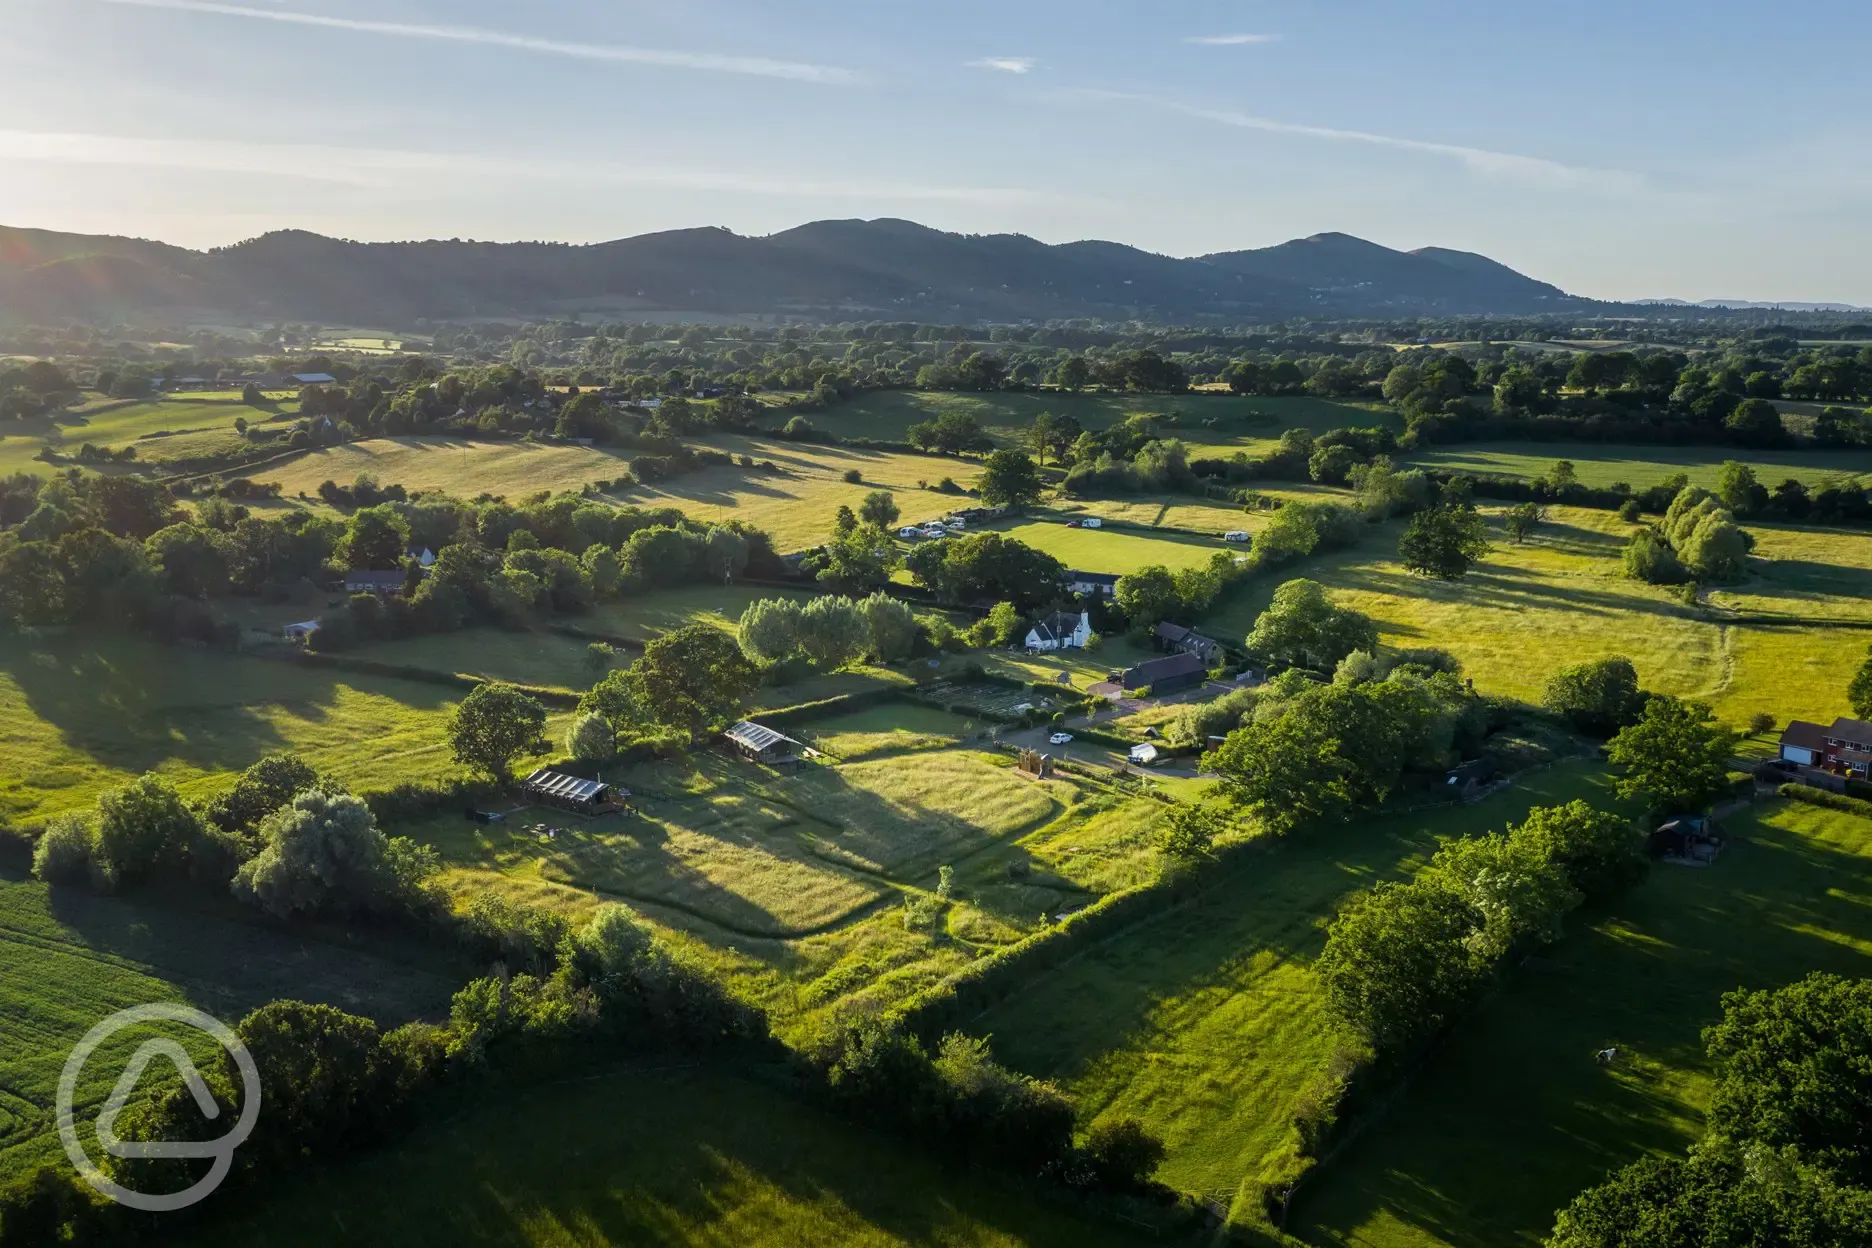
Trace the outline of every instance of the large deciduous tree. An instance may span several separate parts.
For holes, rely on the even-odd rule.
[[[1486,523],[1472,506],[1442,506],[1419,512],[1412,517],[1400,541],[1399,552],[1404,566],[1414,573],[1444,580],[1460,579],[1490,550]]]
[[[1378,643],[1377,628],[1366,615],[1334,605],[1327,597],[1324,587],[1312,580],[1300,579],[1284,583],[1276,590],[1270,605],[1258,618],[1246,641],[1248,650],[1268,661],[1321,670],[1332,670],[1346,655],[1358,650],[1374,651]]]
[[[478,686],[459,705],[449,725],[449,738],[456,760],[503,784],[510,780],[513,761],[537,748],[546,722],[546,712],[539,702],[511,684],[491,683]]]
[[[1728,784],[1728,775],[1736,744],[1736,734],[1716,722],[1708,705],[1664,695],[1651,695],[1638,721],[1622,730],[1608,745],[1608,758],[1623,771],[1616,783],[1620,797],[1642,797],[1666,812],[1696,812],[1723,793]]]
[[[1037,501],[1043,486],[1037,467],[1030,457],[1016,450],[1002,449],[994,452],[987,457],[977,486],[980,498],[985,505],[1021,509]]]

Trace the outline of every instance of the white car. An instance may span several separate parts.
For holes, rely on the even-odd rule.
[[[1097,529],[1102,528],[1102,519],[1097,517],[1089,517],[1082,520],[1081,527],[1088,529]]]
[[[941,538],[949,535],[949,531],[940,525],[932,525],[921,530],[921,536],[928,538]]]
[[[905,527],[899,529],[897,535],[899,538],[912,540],[925,536],[924,530],[914,527]]]
[[[1223,541],[1233,543],[1245,543],[1250,541],[1251,535],[1245,531],[1229,531],[1223,535]]]
[[[944,522],[951,530],[966,528],[966,518],[961,516],[951,516],[945,518]]]
[[[1049,744],[1057,746],[1064,745],[1071,743],[1074,739],[1072,734],[1064,732],[1053,733],[1049,738]]]

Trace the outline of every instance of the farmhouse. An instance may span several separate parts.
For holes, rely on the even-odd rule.
[[[1120,578],[1116,575],[1081,571],[1074,570],[1067,573],[1067,587],[1074,596],[1107,599],[1115,596],[1116,584]]]
[[[1024,643],[1029,651],[1051,652],[1066,649],[1083,649],[1092,633],[1089,613],[1056,612],[1041,619],[1030,630]]]
[[[1786,761],[1824,771],[1838,777],[1866,779],[1872,766],[1872,722],[1839,717],[1830,727],[1803,721],[1793,721],[1786,728],[1780,741],[1780,757]]]
[[[1195,687],[1201,684],[1206,676],[1207,666],[1197,655],[1187,652],[1181,652],[1138,664],[1117,675],[1117,683],[1125,690],[1148,688],[1153,696],[1159,696]]]
[[[396,596],[401,594],[406,577],[402,571],[378,571],[354,569],[346,573],[344,586],[347,593],[368,593],[383,596]]]
[[[739,721],[724,732],[724,738],[749,761],[778,765],[800,761],[794,751],[799,742],[771,728],[748,721]]]
[[[1154,641],[1159,649],[1169,652],[1180,652],[1193,654],[1202,659],[1206,666],[1219,666],[1224,659],[1224,649],[1220,643],[1201,635],[1186,627],[1168,622],[1157,624],[1154,635]]]
[[[540,769],[530,774],[521,784],[522,792],[533,801],[582,814],[597,814],[619,807],[629,792],[603,783],[548,769]]]

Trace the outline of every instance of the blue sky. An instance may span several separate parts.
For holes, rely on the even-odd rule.
[[[701,224],[761,234],[820,217],[902,216],[965,232],[1019,231],[1050,241],[1104,237],[1182,256],[1265,244],[1337,229],[1402,248],[1436,244],[1480,251],[1585,295],[1872,301],[1872,139],[1863,123],[1872,5],[1823,0],[1745,6],[1737,0],[1579,0],[1566,6],[1426,0],[1408,5],[1320,0],[526,0],[0,0],[0,222],[216,245],[289,225],[352,238],[464,237],[588,241]]]

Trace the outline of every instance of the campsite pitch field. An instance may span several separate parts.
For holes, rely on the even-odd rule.
[[[967,487],[980,470],[974,463],[956,459],[742,437],[711,439],[710,446],[777,465],[778,473],[743,467],[714,467],[654,485],[637,485],[603,495],[614,503],[647,507],[672,506],[699,521],[742,520],[768,532],[780,552],[804,549],[828,539],[838,506],[857,508],[867,493],[880,488],[895,492],[907,520],[938,516],[955,506],[955,496],[936,493],[933,488],[946,476]],[[443,490],[467,499],[487,493],[519,501],[541,491],[581,491],[589,484],[625,476],[634,452],[574,446],[408,437],[376,439],[319,450],[256,474],[256,478],[279,483],[285,495],[314,497],[325,480],[349,483],[361,473],[414,490]],[[843,480],[854,469],[863,478],[857,485]]]
[[[316,1167],[277,1183],[191,1236],[201,1245],[254,1248],[394,1243],[420,1248],[478,1242],[521,1248],[783,1248],[832,1243],[871,1248],[1105,1248],[1152,1240],[1029,1199],[961,1167],[944,1167],[925,1151],[846,1125],[763,1083],[717,1069],[619,1071],[492,1098],[354,1162]]]
[[[1770,487],[1791,476],[1813,489],[1837,477],[1863,481],[1872,476],[1872,451],[1777,451],[1714,447],[1671,447],[1647,445],[1506,442],[1469,444],[1399,456],[1413,465],[1442,471],[1499,474],[1530,479],[1546,475],[1554,463],[1564,459],[1574,463],[1581,484],[1597,488],[1623,482],[1641,490],[1682,472],[1694,484],[1713,489],[1722,463],[1730,459],[1751,465],[1764,485]]]
[[[154,645],[121,636],[75,635],[0,641],[0,812],[23,824],[88,805],[101,793],[151,770],[164,775],[190,797],[208,796],[237,772],[269,753],[292,750],[348,786],[376,789],[456,774],[444,737],[445,719],[460,694],[437,686]]]
[[[1232,1197],[1243,1182],[1290,1179],[1297,1161],[1292,1111],[1324,1073],[1338,1044],[1308,966],[1323,944],[1325,924],[1351,892],[1412,868],[1446,838],[1498,831],[1531,808],[1580,798],[1610,806],[1610,788],[1597,766],[1572,762],[1527,777],[1506,791],[1473,806],[1317,828],[1251,852],[1195,901],[1146,921],[1092,948],[973,1021],[968,1030],[993,1037],[998,1056],[1019,1070],[1056,1079],[1071,1093],[1087,1123],[1104,1115],[1136,1115],[1166,1142],[1170,1153],[1159,1177],[1180,1189]]]
[[[1872,869],[1872,820],[1786,802],[1728,820],[1730,843],[1713,867],[1701,870],[1661,865],[1611,910],[1514,975],[1502,993],[1459,1028],[1431,1065],[1343,1156],[1319,1170],[1298,1197],[1289,1228],[1311,1243],[1377,1248],[1538,1247],[1562,1205],[1610,1171],[1647,1155],[1678,1155],[1701,1134],[1711,1081],[1699,1032],[1719,1017],[1721,994],[1735,989],[1779,987],[1814,971],[1872,976],[1872,926],[1867,920],[1865,880]],[[1598,1067],[1592,1054],[1611,1045],[1620,1050],[1612,1067]]]
[[[1173,569],[1206,565],[1217,552],[1241,551],[1219,540],[1176,533],[1149,533],[1128,529],[1095,529],[1071,528],[1061,521],[1017,525],[995,531],[1056,557],[1070,569],[1123,575],[1157,563]]]
[[[248,1011],[281,996],[335,1005],[394,1026],[416,1017],[443,1018],[461,973],[324,943],[302,931],[287,935],[235,920],[94,895],[83,889],[54,889],[0,870],[0,1084],[0,1179],[62,1157],[53,1123],[54,1097],[62,1068],[70,1050],[96,1022],[121,1009],[154,1002],[185,1001],[231,1024]],[[80,1122],[92,1120],[145,1033],[125,1032],[106,1044],[87,1065],[78,1100]],[[199,1033],[181,1028],[177,1034],[201,1063],[216,1046]]]

